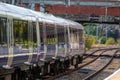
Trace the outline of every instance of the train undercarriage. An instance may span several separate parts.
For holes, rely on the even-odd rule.
[[[48,77],[60,74],[60,73],[64,73],[65,72],[69,69],[71,65],[75,67],[76,68],[78,67],[78,63],[79,65],[82,61],[82,56],[76,55],[72,57],[64,57],[53,59],[46,60],[48,59],[45,60],[47,61],[40,61],[37,63],[32,64],[28,65],[24,65],[11,68],[12,69],[7,69],[1,68],[0,71],[1,71],[0,76],[0,80],[35,80],[39,79],[37,80],[46,79]]]

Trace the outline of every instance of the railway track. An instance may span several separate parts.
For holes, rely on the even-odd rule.
[[[90,80],[98,74],[110,64],[113,59],[115,55],[119,50],[115,51],[115,52],[108,62],[102,67],[98,70],[88,76],[81,80]]]
[[[92,50],[91,53],[83,55],[85,56],[83,59],[83,60],[89,57],[90,56],[94,55],[96,52],[103,50],[109,50],[120,49],[118,48],[103,48],[105,49],[100,49]]]
[[[112,59],[108,57],[109,60],[107,60],[107,58],[105,59],[102,58],[102,60],[98,60],[98,61],[100,61],[100,62],[98,62],[99,64],[93,64],[93,63],[90,64],[91,66],[94,66],[94,68],[91,69],[91,67],[85,68],[86,66],[83,68],[75,72],[71,73],[71,75],[69,75],[70,78],[69,78],[69,80],[98,80],[98,78],[92,79],[89,78],[89,79],[85,79],[87,77],[91,75],[91,76],[95,74],[95,72],[99,71],[99,70],[102,69],[102,67],[104,67],[104,64],[109,63],[110,60]],[[95,61],[94,63],[96,63]],[[98,67],[98,69],[96,67]],[[99,69],[99,67],[101,68]],[[82,69],[84,69],[84,71]],[[80,70],[82,71],[80,72]],[[78,72],[80,72],[79,74]],[[75,75],[73,76],[73,74]],[[72,76],[71,78],[70,76]],[[101,80],[103,80],[102,78]],[[102,62],[102,63],[99,63]],[[100,65],[103,64],[103,65]],[[102,60],[104,60],[102,61]],[[105,62],[107,62],[105,63]],[[98,66],[100,66],[98,67]],[[76,75],[78,75],[76,76]],[[97,60],[96,61],[97,61]],[[88,66],[88,65],[87,65]],[[101,66],[102,66],[102,67]],[[95,69],[96,68],[96,69]],[[82,72],[82,73],[81,72]],[[74,78],[73,78],[74,77]]]
[[[101,49],[94,51],[90,54],[85,57],[84,60],[88,59],[89,57],[90,56],[94,54],[95,54],[95,53],[100,51],[101,53],[96,57],[93,59],[85,63],[79,65],[79,67],[74,69],[70,69],[64,72],[65,73],[60,73],[60,74],[53,76],[48,77],[50,78],[43,79],[46,80],[53,80],[61,77],[67,75],[80,69],[88,65],[96,60],[105,52],[110,50],[119,49],[117,48],[112,48],[108,49]],[[102,51],[103,52],[101,52],[101,51]]]
[[[120,59],[115,57],[114,57],[110,63],[109,65],[108,65],[101,71],[92,78],[90,79],[93,80],[103,80],[114,72],[120,68],[119,62],[120,64]],[[118,51],[115,55],[120,53],[120,51]]]

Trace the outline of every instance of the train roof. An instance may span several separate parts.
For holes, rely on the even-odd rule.
[[[19,19],[25,20],[29,20],[36,21],[36,19],[40,19],[38,20],[41,21],[49,23],[55,23],[61,25],[72,25],[72,26],[69,26],[72,27],[73,26],[75,28],[82,29],[83,29],[83,26],[80,24],[76,22],[66,19],[58,17],[56,17],[51,14],[47,14],[39,12],[38,12],[25,8],[12,5],[0,2],[0,15],[2,16],[9,17],[13,17]]]

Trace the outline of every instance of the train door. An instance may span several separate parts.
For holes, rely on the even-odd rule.
[[[11,67],[12,68],[11,66],[13,61],[13,39],[14,41],[13,36],[13,25],[12,21],[13,21],[12,17],[9,17],[5,18],[0,18],[0,67],[1,65],[4,69],[5,67],[5,69],[0,70],[1,71],[0,74],[4,75],[3,76],[2,79],[5,80],[6,80],[10,79],[11,80],[11,76],[12,71]],[[8,70],[5,70],[6,69]]]
[[[7,58],[8,56],[7,63],[7,64],[2,67],[9,69],[10,69],[13,61],[13,39],[14,41],[13,36],[13,19],[10,17],[8,17],[7,20],[6,28],[4,25],[3,28],[4,26],[3,30],[6,32],[2,34],[5,34],[3,36],[3,40],[5,40],[3,43],[5,47],[3,49],[4,54],[8,54]]]
[[[48,74],[50,71],[50,66],[49,61],[50,60],[46,59],[48,55],[47,54],[48,50],[47,46],[48,48],[48,44],[47,40],[48,42],[47,37],[47,26],[48,26],[45,20],[43,19],[41,19],[41,22],[39,24],[40,27],[39,28],[40,37],[39,35],[40,40],[38,41],[40,41],[39,52],[38,54],[41,54],[39,55],[40,63],[39,61],[39,66],[41,66],[41,76],[44,75]]]
[[[71,49],[71,44],[70,46],[71,41],[70,43],[71,39],[71,35],[70,28],[70,24],[67,24],[67,28],[68,40],[68,44],[67,49],[68,47],[67,51],[68,49],[67,54],[69,57],[70,55],[72,50]]]
[[[68,56],[67,52],[68,54],[68,45],[69,47],[68,42],[68,32],[67,27],[68,25],[64,23],[62,24],[64,25],[58,25],[57,32],[58,30],[58,55],[64,57]]]
[[[82,29],[78,29],[77,32],[77,40],[79,44],[78,48],[79,46],[78,52],[78,56],[77,63],[82,63],[83,58],[84,48],[84,46],[85,48],[84,43],[83,30]]]
[[[57,40],[56,35],[57,37],[56,33],[57,34],[55,30],[56,28],[55,29],[55,24],[47,22],[49,23],[47,23],[43,20],[45,19],[41,19],[44,21],[40,23],[40,31],[39,29],[40,33],[40,41],[41,45],[40,52],[41,55],[40,59],[42,60],[46,60],[44,59],[48,58],[46,59],[54,57],[55,56],[56,48]]]
[[[68,33],[68,28],[67,30],[68,26],[67,24],[64,24],[64,45],[65,43],[64,48],[65,48],[64,55],[65,57],[68,56],[69,48],[69,43],[68,45],[69,40]]]
[[[54,38],[55,44],[55,53],[53,58],[56,59],[56,58],[58,54],[58,32],[57,28],[58,30],[57,24],[58,23],[54,22],[54,27],[55,25],[54,30],[54,34],[55,40]]]
[[[40,18],[36,18],[36,31],[37,43],[37,56],[36,61],[38,62],[40,57],[41,47],[41,31],[42,23],[38,21],[42,20]]]
[[[63,25],[59,25],[58,23],[57,27],[58,41],[58,54],[57,54],[60,59],[60,62],[57,64],[61,64],[58,66],[58,69],[62,72],[67,69],[70,65],[70,61],[68,56],[69,48],[69,39],[68,35],[69,37],[68,32],[68,28],[67,30],[68,26],[66,23],[61,24]]]
[[[46,38],[47,40],[46,31],[46,24],[42,18],[42,21],[40,23],[40,29],[39,27],[40,31],[40,39],[41,43],[40,52],[40,60],[45,61],[47,51],[47,47],[46,40],[47,42]]]
[[[29,46],[28,44],[29,50],[29,55],[27,63],[28,62],[29,63],[34,62],[32,63],[36,62],[37,50],[37,39],[36,28],[36,24],[37,23],[33,22],[33,20],[31,16],[31,21],[28,21],[28,42]]]
[[[0,76],[0,80],[5,80],[10,79],[11,80],[11,76],[12,70],[10,72],[9,69],[11,69],[12,59],[13,59],[12,44],[13,37],[12,34],[12,18],[8,18],[0,17],[0,66],[4,68],[6,69],[4,69],[0,68],[0,75],[3,75],[1,76]],[[7,68],[8,70],[9,71],[6,70]]]
[[[70,37],[69,41],[70,47],[71,53],[70,51],[71,61],[71,65],[75,65],[73,66],[77,67],[79,62],[78,61],[79,47],[78,33],[78,29],[73,27],[72,25],[69,27],[70,31]]]

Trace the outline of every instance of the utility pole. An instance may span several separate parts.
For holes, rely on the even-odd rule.
[[[70,6],[70,0],[65,0],[66,10],[66,17],[68,14],[68,6]]]
[[[87,34],[89,38],[90,35],[90,24],[88,24],[87,27]]]
[[[32,10],[36,9],[35,8],[35,3],[31,1],[29,3],[29,8]]]
[[[106,40],[107,42],[107,38],[108,34],[107,36],[108,29],[107,31],[108,27],[107,29],[107,24],[105,24],[106,30],[105,29],[106,35]]]
[[[107,11],[108,7],[106,5],[105,10],[105,20],[107,23],[107,17],[108,9]],[[105,24],[106,30],[106,42],[107,40],[107,35],[108,29],[107,31],[108,27],[107,29],[107,24]]]
[[[40,4],[40,12],[46,13],[45,12],[45,1],[44,0],[40,0],[42,1]]]
[[[98,24],[96,27],[96,43],[98,43]]]

